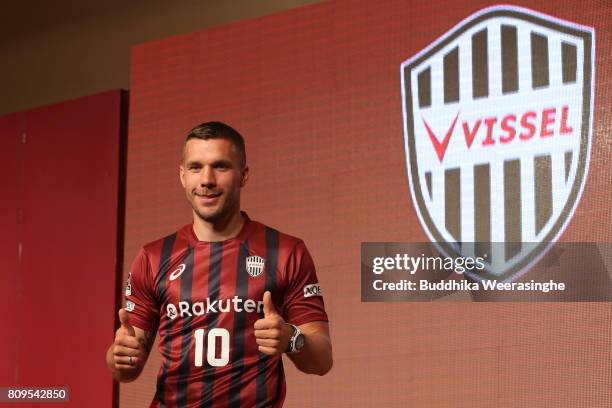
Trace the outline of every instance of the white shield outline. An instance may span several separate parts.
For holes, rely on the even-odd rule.
[[[265,267],[265,258],[257,255],[253,255],[245,258],[246,262],[245,263],[246,270],[248,274],[252,277],[256,277],[260,276],[263,272]]]
[[[418,218],[429,239],[447,256],[462,256],[454,242],[445,239],[429,213],[423,201],[423,191],[418,174],[415,143],[415,122],[412,109],[413,98],[411,80],[411,72],[464,32],[470,28],[488,19],[502,16],[526,21],[581,38],[584,43],[584,59],[578,62],[583,63],[582,104],[582,117],[579,153],[576,174],[569,196],[559,216],[550,230],[539,242],[534,243],[528,255],[517,262],[501,276],[484,272],[481,276],[469,275],[476,279],[515,280],[543,257],[553,243],[559,238],[569,223],[581,198],[589,169],[593,116],[595,69],[595,29],[583,26],[525,8],[510,6],[493,6],[479,11],[466,18],[418,53],[402,63],[400,67],[405,149],[410,192]]]

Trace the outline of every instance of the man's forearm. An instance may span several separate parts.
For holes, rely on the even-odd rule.
[[[305,345],[299,353],[291,354],[286,354],[299,370],[305,373],[312,374],[323,375],[331,370],[333,363],[331,341],[327,333],[317,332],[305,335]]]

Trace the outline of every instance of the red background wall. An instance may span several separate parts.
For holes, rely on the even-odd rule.
[[[80,407],[110,407],[114,397],[112,380],[105,366],[104,353],[113,339],[118,280],[117,271],[122,262],[123,185],[120,181],[122,140],[125,141],[125,102],[120,91],[113,91],[58,104],[0,117],[0,152],[2,192],[0,208],[3,230],[0,245],[0,255],[3,260],[0,270],[0,307],[3,313],[0,343],[0,387],[70,387],[70,403],[61,405]]]
[[[141,245],[171,232],[190,219],[190,211],[178,181],[178,167],[182,142],[188,129],[207,120],[227,121],[246,137],[251,179],[243,192],[243,206],[253,218],[305,239],[314,257],[330,317],[336,365],[328,376],[321,378],[300,374],[288,363],[288,406],[475,407],[606,407],[611,405],[612,309],[608,303],[426,303],[370,304],[360,302],[360,242],[365,241],[426,241],[410,198],[405,163],[400,87],[400,63],[416,53],[470,14],[494,3],[490,1],[387,1],[333,1],[250,21],[206,30],[137,46],[133,50],[126,221],[125,272]],[[515,3],[596,29],[596,74],[593,143],[589,177],[579,206],[562,240],[610,242],[612,232],[609,220],[610,162],[611,30],[612,7],[601,1],[519,1]],[[141,380],[122,386],[121,406],[143,406],[152,399],[160,359],[154,352]]]

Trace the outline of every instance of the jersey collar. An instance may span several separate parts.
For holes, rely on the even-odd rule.
[[[190,244],[193,246],[200,245],[207,245],[213,242],[229,243],[233,241],[240,242],[244,241],[249,234],[252,229],[253,222],[245,211],[239,211],[245,220],[241,229],[235,237],[226,240],[218,241],[200,241],[195,234],[193,227],[193,223],[186,225],[188,239]]]

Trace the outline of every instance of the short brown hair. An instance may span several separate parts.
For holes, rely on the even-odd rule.
[[[230,126],[224,123],[216,121],[211,121],[200,124],[190,130],[185,139],[184,146],[186,145],[189,140],[197,138],[202,140],[217,139],[225,139],[231,141],[236,148],[239,154],[241,168],[243,169],[246,165],[246,151],[244,139],[239,132]]]

